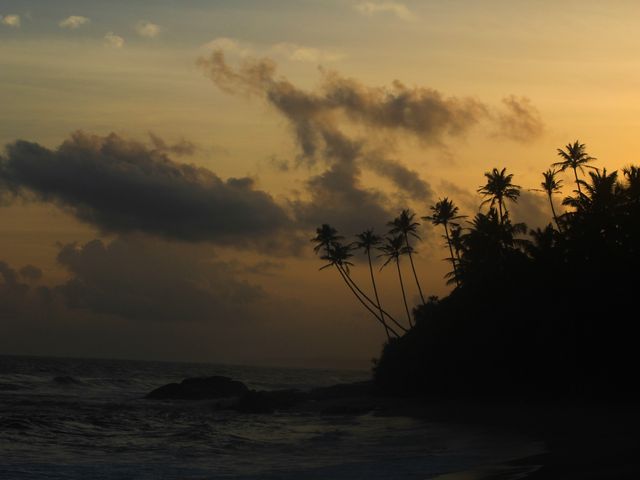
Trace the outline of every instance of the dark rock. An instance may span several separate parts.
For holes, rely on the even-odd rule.
[[[362,382],[358,382],[333,385],[328,387],[324,387],[313,389],[309,394],[311,399],[316,400],[321,400],[347,398],[353,397],[368,396],[372,395],[373,391],[373,383],[370,381],[364,381]]]
[[[292,389],[287,390],[267,391],[258,391],[252,390],[248,392],[238,400],[232,408],[237,411],[243,413],[272,413],[276,410],[280,410],[289,408],[307,399],[307,394],[298,390]]]
[[[204,377],[188,378],[184,380],[179,384],[173,383],[160,387],[147,394],[145,398],[156,399],[203,400],[230,397],[240,397],[246,394],[249,390],[243,383],[223,376],[213,376],[211,377]]]

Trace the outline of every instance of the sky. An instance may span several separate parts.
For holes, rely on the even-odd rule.
[[[403,208],[412,209],[421,224],[415,264],[425,295],[446,295],[447,253],[439,230],[420,219],[439,198],[450,197],[465,215],[474,216],[482,199],[476,192],[488,170],[506,167],[523,190],[519,203],[510,207],[514,218],[535,228],[551,220],[546,200],[538,191],[542,172],[558,159],[556,149],[579,138],[599,166],[617,170],[637,160],[640,81],[638,3],[631,1],[386,1],[332,0],[264,1],[144,0],[132,2],[2,0],[0,10],[0,353],[173,360],[322,367],[368,368],[384,342],[384,331],[355,300],[334,269],[321,270],[310,241],[320,223],[330,223],[348,238],[372,226],[380,235]],[[382,303],[399,317],[403,308],[396,273],[375,258]],[[369,270],[362,255],[354,257],[353,278],[369,293]],[[403,273],[412,305],[419,301],[417,289],[405,260]],[[568,173],[563,194],[572,193]]]

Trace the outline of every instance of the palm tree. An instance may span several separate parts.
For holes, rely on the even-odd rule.
[[[379,245],[383,238],[374,234],[372,229],[368,229],[356,236],[358,240],[354,244],[356,248],[364,250],[367,256],[369,267],[371,280],[378,309],[380,313],[380,318],[384,318],[385,315],[400,328],[406,332],[406,328],[401,325],[382,308],[378,293],[372,266],[371,253],[371,249]]]
[[[408,254],[413,273],[423,305],[425,302],[424,296],[416,272],[412,256],[413,249],[409,241],[409,234],[419,240],[420,238],[417,232],[417,228],[420,224],[414,221],[415,214],[410,212],[408,209],[403,209],[401,214],[387,225],[391,227],[389,234],[394,235],[399,234],[404,240],[406,247],[402,252]]]
[[[405,290],[400,267],[400,256],[404,254],[409,247],[406,246],[405,237],[401,234],[385,238],[385,243],[377,249],[382,252],[378,257],[386,257],[387,259],[382,266],[381,269],[388,265],[393,260],[396,264],[400,284],[405,308],[410,327],[413,327],[413,324],[407,303]]]
[[[579,179],[579,184],[585,187],[586,194],[579,191],[577,197],[566,197],[562,203],[574,207],[578,213],[586,211],[590,211],[594,213],[605,213],[612,210],[615,206],[621,194],[620,187],[617,181],[617,171],[607,174],[606,167],[601,171],[595,167],[595,172],[589,172],[591,183]]]
[[[354,265],[349,260],[352,256],[350,245],[343,245],[338,240],[325,246],[325,252],[320,258],[329,262],[319,269],[322,270],[334,266],[337,270],[346,284],[359,301],[382,325],[385,329],[388,339],[391,338],[390,332],[399,337],[398,333],[391,327],[387,325],[383,318],[378,315],[360,296],[354,287],[353,282],[349,276],[349,267]]]
[[[506,167],[499,171],[496,167],[490,172],[485,172],[485,177],[487,178],[487,182],[484,186],[480,186],[477,191],[484,196],[489,198],[483,201],[481,205],[490,203],[490,207],[494,207],[497,202],[498,205],[498,211],[501,224],[508,213],[505,203],[506,198],[516,203],[520,193],[520,186],[512,183],[513,174],[506,174]]]
[[[584,174],[584,167],[595,168],[587,165],[588,162],[597,159],[588,155],[585,150],[585,144],[580,144],[577,139],[573,144],[568,144],[564,147],[567,150],[557,149],[558,155],[564,160],[552,164],[553,167],[560,167],[560,171],[564,171],[568,168],[573,168],[575,180],[578,190],[581,194],[580,183],[577,174],[578,168]]]
[[[310,240],[317,243],[314,247],[314,252],[317,253],[323,248],[326,250],[334,243],[336,243],[345,238],[339,235],[336,229],[327,224],[323,224],[316,229],[316,237]]]
[[[460,285],[458,275],[456,260],[454,255],[452,242],[449,232],[449,225],[458,225],[452,221],[464,218],[464,216],[457,215],[459,209],[446,196],[444,199],[440,200],[434,205],[430,207],[433,213],[429,216],[422,217],[423,220],[431,221],[435,226],[439,225],[443,225],[445,232],[445,236],[450,253],[450,258],[453,268],[455,281],[458,286]]]
[[[542,190],[535,190],[542,191],[547,194],[551,209],[554,220],[560,231],[561,229],[556,213],[553,202],[552,195],[561,191],[562,184],[562,180],[555,179],[558,172],[554,169],[548,169],[547,171],[542,173],[544,179],[541,184]]]
[[[370,271],[370,275],[374,292],[374,295],[382,318],[383,313],[373,272],[371,256],[371,249],[380,244],[382,238],[374,234],[372,229],[368,229],[356,236],[358,240],[354,243],[356,248],[364,250],[367,256]]]

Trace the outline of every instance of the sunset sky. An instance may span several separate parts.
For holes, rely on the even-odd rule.
[[[208,361],[314,366],[367,367],[384,342],[384,332],[356,302],[333,269],[322,270],[309,241],[319,223],[330,223],[348,237],[370,226],[384,234],[385,224],[406,207],[424,217],[437,199],[448,195],[466,215],[474,215],[481,200],[476,191],[488,169],[506,167],[524,191],[519,204],[512,207],[514,217],[534,228],[551,220],[545,197],[536,192],[543,171],[558,159],[556,149],[578,138],[597,159],[593,165],[615,170],[638,160],[640,112],[639,3],[632,1],[374,1],[316,0],[265,1],[145,0],[135,1],[3,0],[0,4],[0,216],[0,353]],[[447,266],[440,231],[422,222],[416,267],[426,295],[445,295]],[[403,308],[394,270],[379,272],[382,302],[400,317]],[[359,256],[353,276],[368,291],[368,271]],[[413,305],[419,300],[406,262],[405,278]],[[571,178],[567,172],[564,194],[570,194]]]

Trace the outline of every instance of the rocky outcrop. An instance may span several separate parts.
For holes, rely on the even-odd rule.
[[[252,390],[248,392],[243,396],[239,398],[232,408],[238,412],[247,413],[272,413],[277,410],[281,410],[290,408],[308,399],[308,394],[294,389],[287,390],[267,391],[258,391]]]
[[[158,388],[146,395],[147,399],[197,400],[202,400],[235,397],[241,397],[248,393],[249,389],[243,383],[224,376],[214,376],[210,377],[200,377],[184,379],[181,383],[171,383]]]

